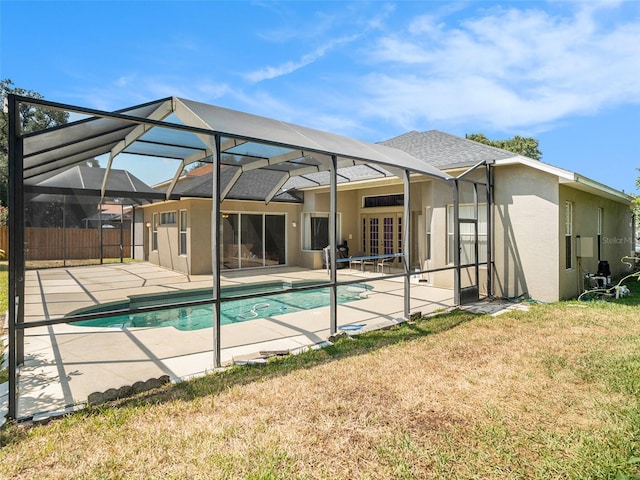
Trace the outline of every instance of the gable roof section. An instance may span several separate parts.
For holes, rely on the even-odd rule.
[[[441,169],[447,169],[472,166],[482,161],[491,162],[495,160],[516,157],[514,153],[494,147],[435,130],[423,132],[412,131],[382,142],[383,145],[401,150],[423,160],[432,165]]]
[[[573,172],[536,160],[501,149],[435,130],[423,132],[412,131],[382,142],[385,145],[402,150],[426,161],[439,168],[444,170],[469,167],[485,161],[496,166],[511,165],[523,165],[556,176],[560,184],[630,205],[632,198],[628,195],[598,182]]]

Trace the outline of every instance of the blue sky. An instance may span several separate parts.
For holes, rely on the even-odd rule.
[[[640,1],[463,2],[351,1],[299,2],[257,1],[108,1],[41,2],[0,0],[1,29],[0,78],[13,80],[15,86],[39,92],[48,100],[108,110],[114,110],[173,95],[377,142],[413,130],[423,131],[435,129],[461,136],[481,132],[494,140],[521,135],[538,138],[545,162],[576,172],[620,190],[638,193],[635,187],[640,159]],[[159,180],[174,172],[156,167]]]

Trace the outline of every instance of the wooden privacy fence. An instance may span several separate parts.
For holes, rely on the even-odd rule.
[[[76,260],[107,258],[131,258],[131,229],[92,229],[25,227],[25,236],[26,260],[61,260],[65,259]],[[9,253],[8,236],[8,227],[0,227],[0,249],[4,250],[6,257]],[[102,253],[100,237],[102,233]]]

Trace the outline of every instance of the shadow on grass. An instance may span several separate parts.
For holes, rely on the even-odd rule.
[[[100,413],[104,408],[123,407],[134,407],[159,404],[174,401],[186,401],[205,396],[216,395],[232,387],[244,385],[257,381],[284,375],[297,370],[304,369],[350,357],[369,353],[390,346],[408,342],[424,337],[452,329],[475,318],[477,314],[455,310],[451,312],[431,317],[423,318],[415,322],[407,322],[385,329],[372,331],[352,336],[340,336],[333,344],[318,350],[312,350],[296,355],[289,355],[282,357],[274,357],[264,364],[234,366],[226,370],[210,374],[183,382],[166,386],[154,391],[144,393],[132,398],[122,399],[106,404],[87,408],[84,413]]]

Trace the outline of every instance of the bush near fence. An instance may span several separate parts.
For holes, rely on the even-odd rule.
[[[122,235],[120,229],[73,229],[30,227],[25,227],[26,260],[96,259],[101,258],[118,258],[122,255],[125,259],[131,257],[131,229],[122,230]],[[9,254],[8,227],[0,227],[0,249]],[[102,233],[102,255],[100,255],[100,237]],[[121,238],[123,244],[121,253]]]

